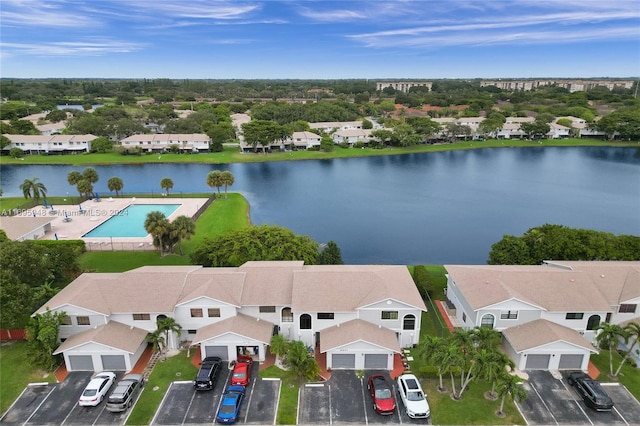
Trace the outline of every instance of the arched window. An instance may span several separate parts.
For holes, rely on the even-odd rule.
[[[494,325],[494,316],[491,314],[486,314],[482,317],[481,322],[481,327],[483,327],[493,329]]]
[[[309,314],[304,314],[300,316],[300,329],[307,329],[307,330],[312,328],[311,317]]]
[[[588,320],[587,325],[587,330],[596,330],[600,323],[600,319],[601,319],[599,315],[591,315]]]
[[[416,317],[412,314],[411,314],[404,316],[403,323],[403,330],[415,330]]]
[[[281,322],[293,322],[293,315],[292,311],[290,307],[286,307],[282,309],[281,314]]]

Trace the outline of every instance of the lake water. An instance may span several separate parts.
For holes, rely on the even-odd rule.
[[[361,158],[221,165],[183,164],[163,164],[96,166],[100,179],[94,189],[103,197],[110,196],[105,184],[110,177],[117,176],[124,180],[124,193],[161,192],[160,181],[164,176],[174,180],[174,192],[207,192],[206,175],[211,170],[229,170],[235,175],[235,184],[229,190],[242,193],[251,204],[251,217],[254,224],[276,224],[309,236],[319,242],[335,241],[341,249],[344,263],[359,264],[378,263],[403,264],[485,264],[492,244],[507,234],[520,235],[528,229],[548,223],[626,234],[640,235],[640,150],[635,148],[561,147],[471,150]],[[39,177],[51,195],[77,195],[76,188],[67,184],[66,177],[70,170],[82,171],[84,167],[60,166],[1,166],[0,177],[5,197],[21,195],[19,186],[25,178]]]

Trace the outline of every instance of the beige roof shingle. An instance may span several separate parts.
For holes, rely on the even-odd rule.
[[[598,354],[598,350],[585,340],[584,337],[574,330],[544,319],[539,319],[524,324],[503,330],[503,335],[517,352],[520,352],[558,341],[563,341],[589,350]]]
[[[362,341],[370,343],[395,352],[400,352],[399,343],[394,331],[371,323],[360,319],[355,319],[326,329],[321,332],[320,351],[324,352],[344,346],[357,341]]]
[[[243,314],[239,314],[235,316],[198,329],[194,338],[191,344],[194,345],[199,344],[205,341],[228,333],[232,333],[268,344],[270,341],[273,331],[273,324],[267,321],[260,320]]]
[[[106,324],[82,332],[74,335],[65,340],[55,351],[54,355],[58,354],[90,342],[96,343],[124,351],[130,353],[135,353],[145,340],[147,335],[147,331],[142,329],[130,326],[115,321],[111,321]]]

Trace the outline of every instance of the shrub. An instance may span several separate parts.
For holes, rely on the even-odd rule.
[[[9,155],[14,158],[20,158],[24,156],[24,152],[19,148],[13,148],[9,151]]]

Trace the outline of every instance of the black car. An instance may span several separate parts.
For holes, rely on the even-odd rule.
[[[614,405],[612,400],[598,381],[591,379],[588,375],[583,372],[574,372],[569,374],[568,379],[569,384],[573,386],[582,397],[587,406],[596,410],[597,411],[611,411]]]
[[[194,381],[194,388],[197,390],[210,390],[214,388],[215,384],[215,380],[221,367],[222,358],[216,357],[206,357],[202,362],[196,378]]]

